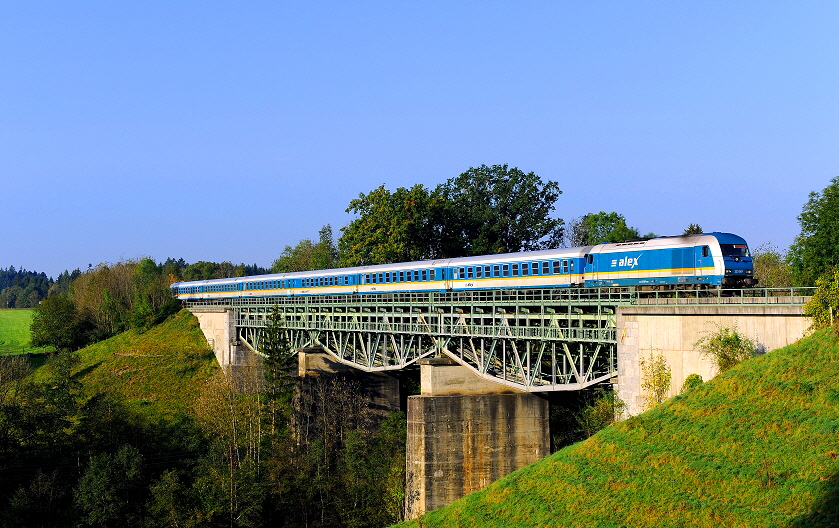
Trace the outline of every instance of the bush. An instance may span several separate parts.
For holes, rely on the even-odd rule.
[[[756,352],[756,346],[755,342],[739,333],[736,328],[718,327],[717,331],[698,340],[694,345],[702,355],[712,360],[720,373],[724,372],[742,361],[754,356]]]
[[[839,315],[839,269],[834,269],[829,272],[821,276],[816,282],[817,287],[811,299],[804,307],[804,313],[812,319],[812,325],[813,329],[820,329],[832,325],[834,321]]]
[[[641,387],[646,393],[644,396],[646,409],[650,409],[663,402],[670,389],[671,383],[671,370],[664,357],[660,352],[656,356],[651,352],[649,360],[642,359],[640,363],[642,372],[642,380]]]
[[[703,384],[703,378],[698,374],[695,373],[688,376],[683,383],[682,388],[680,393],[684,394]]]
[[[589,437],[601,430],[615,423],[623,414],[626,406],[624,402],[611,390],[598,389],[595,394],[595,398],[593,402],[582,409],[578,417],[578,420],[581,432],[587,437]]]

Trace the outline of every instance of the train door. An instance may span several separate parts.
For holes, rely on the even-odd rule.
[[[709,246],[698,246],[694,247],[695,277],[703,277],[703,266],[705,257],[709,256]]]
[[[584,272],[584,278],[585,282],[592,281],[597,281],[599,277],[598,276],[596,268],[596,263],[597,261],[592,254],[588,254],[584,256],[584,263],[585,267]]]
[[[681,268],[679,271],[680,276],[678,282],[681,283],[692,283],[695,276],[697,265],[695,253],[696,253],[696,247],[688,247],[686,248],[677,249],[673,251],[680,253]]]
[[[446,291],[451,291],[453,288],[453,275],[457,271],[453,268],[440,268],[439,272],[443,275],[444,287]]]

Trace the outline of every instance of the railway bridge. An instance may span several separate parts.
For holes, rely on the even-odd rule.
[[[407,517],[412,517],[447,504],[549,454],[547,392],[580,390],[603,383],[612,383],[630,415],[643,412],[641,361],[653,354],[663,354],[672,372],[671,394],[677,394],[686,376],[697,373],[707,380],[715,375],[714,366],[694,350],[694,342],[720,327],[736,328],[768,352],[801,338],[810,324],[802,313],[811,289],[773,289],[640,292],[632,288],[487,290],[464,292],[245,298],[187,302],[226,372],[259,357],[262,336],[272,311],[278,313],[288,340],[299,353],[301,372],[340,367],[371,373],[384,373],[420,367],[421,393],[408,398]]]

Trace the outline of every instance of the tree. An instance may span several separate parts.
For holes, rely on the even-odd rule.
[[[331,225],[327,224],[319,232],[319,241],[315,243],[309,239],[302,239],[295,247],[286,246],[279,259],[275,260],[271,269],[272,273],[285,273],[314,270],[338,268],[338,252],[334,242]]]
[[[808,200],[798,218],[802,231],[795,239],[790,249],[789,256],[795,282],[799,285],[813,285],[822,274],[839,265],[839,195],[839,176],[832,179],[830,184],[821,192],[810,192]]]
[[[85,524],[92,526],[136,526],[140,520],[140,509],[144,502],[137,498],[144,495],[143,462],[140,452],[132,445],[123,445],[114,456],[106,453],[94,455],[81,478],[75,491],[75,503],[83,511]]]
[[[720,373],[725,371],[745,360],[754,356],[757,348],[755,342],[739,333],[736,328],[718,327],[716,331],[698,340],[694,345],[702,355],[712,360]]]
[[[775,246],[770,243],[764,243],[752,251],[752,255],[754,270],[754,276],[759,279],[761,286],[772,288],[788,287],[793,285],[792,271],[786,252],[782,252]]]
[[[602,212],[588,214],[583,217],[579,230],[583,233],[579,236],[585,246],[606,243],[617,243],[640,238],[640,234],[636,228],[627,226],[624,216],[615,212],[608,213],[601,211]]]
[[[351,201],[345,212],[360,215],[342,229],[343,233],[338,243],[341,267],[345,267],[421,260],[439,257],[439,244],[442,228],[443,201],[436,192],[432,193],[422,185],[417,184],[410,188],[399,188],[392,193],[382,186]]]
[[[543,182],[541,178],[533,172],[526,173],[516,167],[510,168],[505,164],[499,165],[474,167],[441,185],[437,191],[445,200],[445,223],[442,254],[447,257],[501,253],[557,248],[562,244],[563,224],[562,219],[549,217],[555,208],[555,203],[561,193],[557,183],[552,181]]]
[[[263,369],[265,377],[265,393],[267,400],[268,421],[272,435],[276,432],[281,412],[284,406],[292,397],[297,376],[298,361],[296,354],[287,337],[285,326],[284,316],[275,305],[268,317],[260,348],[265,356],[263,360]]]
[[[74,302],[66,295],[56,295],[46,299],[35,309],[31,326],[31,344],[36,347],[47,346],[53,346],[60,350],[75,350],[86,344],[85,325],[76,308]]]
[[[147,330],[177,312],[180,303],[174,297],[169,287],[168,277],[162,273],[162,269],[158,267],[152,259],[144,258],[136,266],[134,270],[135,297],[131,313],[131,319],[132,327],[142,330]]]
[[[704,232],[703,231],[700,225],[692,223],[684,230],[683,234],[686,235],[701,234]]]

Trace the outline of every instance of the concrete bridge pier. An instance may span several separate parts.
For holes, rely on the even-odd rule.
[[[226,373],[239,367],[253,366],[260,363],[259,357],[238,342],[235,324],[234,310],[221,307],[206,306],[208,307],[193,307],[189,309],[197,318],[201,329],[210,347],[213,351],[219,364]]]
[[[447,358],[419,360],[421,371],[421,395],[408,397],[408,429],[406,463],[406,518],[411,519],[447,505],[471,492],[481,490],[496,480],[547,456],[550,452],[548,401],[538,395],[515,391],[505,386],[485,380],[468,369]]]

